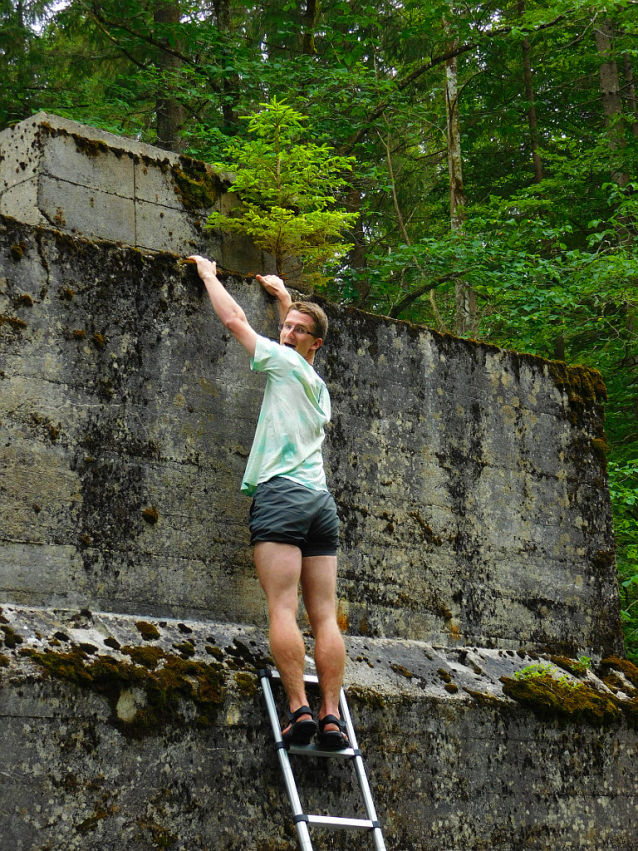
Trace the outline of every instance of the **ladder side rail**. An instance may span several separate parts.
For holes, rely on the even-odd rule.
[[[372,822],[378,822],[376,811],[368,781],[362,756],[358,753],[354,758],[354,766],[361,790],[368,819]],[[345,692],[342,688],[340,695],[340,707],[341,715],[346,724],[346,728],[351,747],[358,751],[358,745],[355,732],[346,698]],[[383,835],[379,826],[372,829],[375,851],[386,851]]]
[[[268,676],[260,676],[261,682],[269,717],[275,740],[278,756],[293,814],[293,818],[304,814],[287,752],[283,744],[277,711]],[[296,821],[297,832],[302,851],[313,851],[307,824],[305,821]]]

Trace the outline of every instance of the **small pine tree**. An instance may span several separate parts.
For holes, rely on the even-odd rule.
[[[216,164],[217,168],[234,171],[236,177],[230,191],[238,193],[242,206],[228,216],[213,212],[206,226],[251,237],[258,247],[274,256],[278,274],[282,274],[286,260],[296,257],[307,267],[315,268],[325,261],[338,258],[352,246],[344,245],[344,232],[353,225],[358,215],[334,209],[336,191],[348,184],[343,175],[352,171],[354,157],[334,156],[329,146],[301,142],[306,118],[283,101],[274,98],[258,113],[248,118],[249,132],[255,137],[247,141],[232,139],[225,148],[228,159],[227,164]]]

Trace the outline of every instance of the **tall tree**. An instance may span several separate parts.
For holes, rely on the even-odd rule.
[[[600,83],[605,121],[611,154],[614,161],[612,165],[612,179],[621,186],[625,186],[629,181],[629,175],[616,162],[616,152],[625,147],[624,128],[622,120],[622,102],[618,69],[613,48],[614,26],[612,19],[606,18],[597,25],[595,31],[596,45],[602,61],[600,65]]]
[[[463,182],[461,137],[459,111],[458,69],[457,55],[453,55],[446,61],[445,70],[446,85],[445,91],[447,140],[450,206],[450,223],[452,231],[462,237],[465,217],[466,198]],[[458,334],[475,336],[478,331],[476,292],[460,277],[456,277],[455,284],[456,330]],[[448,43],[448,52],[453,53],[458,47],[458,43],[453,41]]]
[[[181,13],[179,2],[162,0],[158,0],[153,15],[154,22],[158,27],[159,57],[157,62],[162,85],[158,91],[156,103],[157,143],[160,147],[179,153],[184,149],[184,142],[181,135],[185,121],[185,106],[175,95],[175,88],[184,62],[175,49],[168,49],[172,46],[179,49],[181,41],[174,36],[180,23]],[[167,24],[171,34],[162,32]]]

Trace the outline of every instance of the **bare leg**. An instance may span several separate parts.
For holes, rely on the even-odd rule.
[[[272,542],[257,542],[254,551],[254,558],[259,578],[268,602],[270,625],[269,639],[271,651],[287,695],[291,712],[308,703],[303,679],[305,648],[302,635],[297,624],[298,602],[298,585],[302,568],[301,549],[291,545]],[[307,720],[310,716],[304,715],[298,720]]]
[[[343,678],[345,663],[345,647],[338,625],[336,615],[336,588],[337,560],[336,556],[316,556],[304,558],[302,562],[301,581],[304,601],[315,640],[315,659],[322,696],[322,702],[319,717],[331,714],[339,718],[339,699]],[[327,724],[325,730],[337,730],[334,724]]]

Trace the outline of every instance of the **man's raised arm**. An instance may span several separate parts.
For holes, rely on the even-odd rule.
[[[257,275],[256,278],[266,291],[277,298],[279,311],[279,318],[280,322],[284,322],[291,304],[292,304],[292,299],[285,286],[281,278],[273,274],[264,276]]]
[[[207,290],[214,310],[222,323],[233,335],[252,357],[255,352],[257,334],[248,322],[243,310],[226,290],[218,279],[216,273],[216,264],[198,255],[193,255],[187,259],[195,261],[198,273]]]

